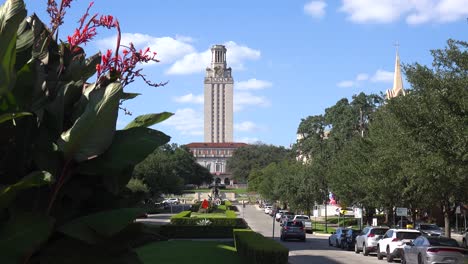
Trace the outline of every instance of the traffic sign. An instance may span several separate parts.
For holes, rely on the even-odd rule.
[[[405,218],[408,214],[408,208],[403,208],[399,207],[401,208],[396,208],[396,215],[399,216],[405,216]]]

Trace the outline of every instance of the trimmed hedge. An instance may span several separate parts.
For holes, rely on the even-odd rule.
[[[246,228],[247,224],[244,219],[240,218],[208,218],[210,217],[204,218],[195,218],[183,217],[179,218],[171,217],[170,221],[172,225],[177,225],[196,226],[199,221],[203,219],[207,219],[210,221],[212,226],[225,226],[239,228]]]
[[[237,215],[234,211],[230,210],[226,210],[226,214],[225,212],[227,218],[237,218]]]
[[[244,230],[235,229],[233,230],[235,245],[238,253],[245,262],[253,264],[261,264],[265,263],[274,264],[287,264],[288,262],[289,249],[285,247],[279,243],[271,239],[267,238],[260,234],[252,231],[248,231]]]
[[[171,219],[171,223],[172,221],[172,219],[185,218],[189,218],[191,215],[192,211],[183,211],[177,214],[172,216]]]
[[[159,231],[161,235],[170,238],[232,238],[235,227],[227,226],[217,226],[213,225],[205,226],[199,226],[177,225],[162,225]]]

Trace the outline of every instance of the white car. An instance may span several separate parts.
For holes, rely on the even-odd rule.
[[[177,198],[169,198],[165,200],[161,203],[166,204],[176,204],[176,205],[180,203],[179,199]]]
[[[281,218],[284,213],[288,212],[288,210],[280,210],[276,213],[275,218],[275,220],[279,222]]]
[[[271,214],[271,213],[273,209],[273,207],[271,206],[265,206],[264,212],[266,213],[264,214]]]
[[[411,242],[422,234],[420,231],[412,229],[389,229],[385,234],[382,239],[378,241],[377,246],[377,257],[380,261],[383,257],[387,257],[387,262],[392,262],[394,258],[401,258],[402,253],[403,249],[407,242]]]
[[[375,252],[376,250],[377,245],[378,241],[382,238],[389,228],[387,227],[373,226],[369,226],[364,228],[360,235],[359,234],[356,238],[355,249],[355,253],[358,253],[357,254],[362,251],[364,256],[368,256],[370,252]]]

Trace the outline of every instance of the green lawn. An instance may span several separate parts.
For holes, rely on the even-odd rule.
[[[329,233],[334,232],[337,230],[333,227],[327,226],[327,232],[325,232],[325,225],[320,223],[312,222],[312,226],[314,234],[315,233],[326,233],[331,234]]]
[[[165,241],[152,243],[139,248],[136,251],[143,263],[148,264],[160,263],[181,264],[189,263],[192,264],[218,264],[221,262],[224,264],[240,264],[241,260],[232,244],[228,242],[203,241]]]

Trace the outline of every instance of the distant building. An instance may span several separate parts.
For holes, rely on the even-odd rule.
[[[207,168],[214,176],[215,183],[222,183],[228,185],[233,185],[232,175],[227,169],[227,161],[232,155],[235,149],[248,145],[244,143],[237,143],[233,142],[233,96],[234,82],[231,68],[227,66],[226,56],[227,50],[225,46],[221,45],[214,45],[211,49],[212,57],[210,67],[207,67],[204,82],[204,142],[194,142],[187,145],[199,164]]]
[[[401,73],[400,64],[400,60],[398,52],[398,48],[396,54],[395,68],[394,75],[393,88],[386,91],[386,100],[396,97],[400,95],[405,95],[406,93],[403,87],[403,81]]]
[[[191,143],[187,145],[187,146],[197,160],[198,163],[207,168],[214,176],[215,182],[224,184],[229,185],[233,185],[232,176],[227,169],[227,159],[232,157],[233,151],[240,147],[247,146],[247,143],[205,143],[201,142],[199,143]]]

